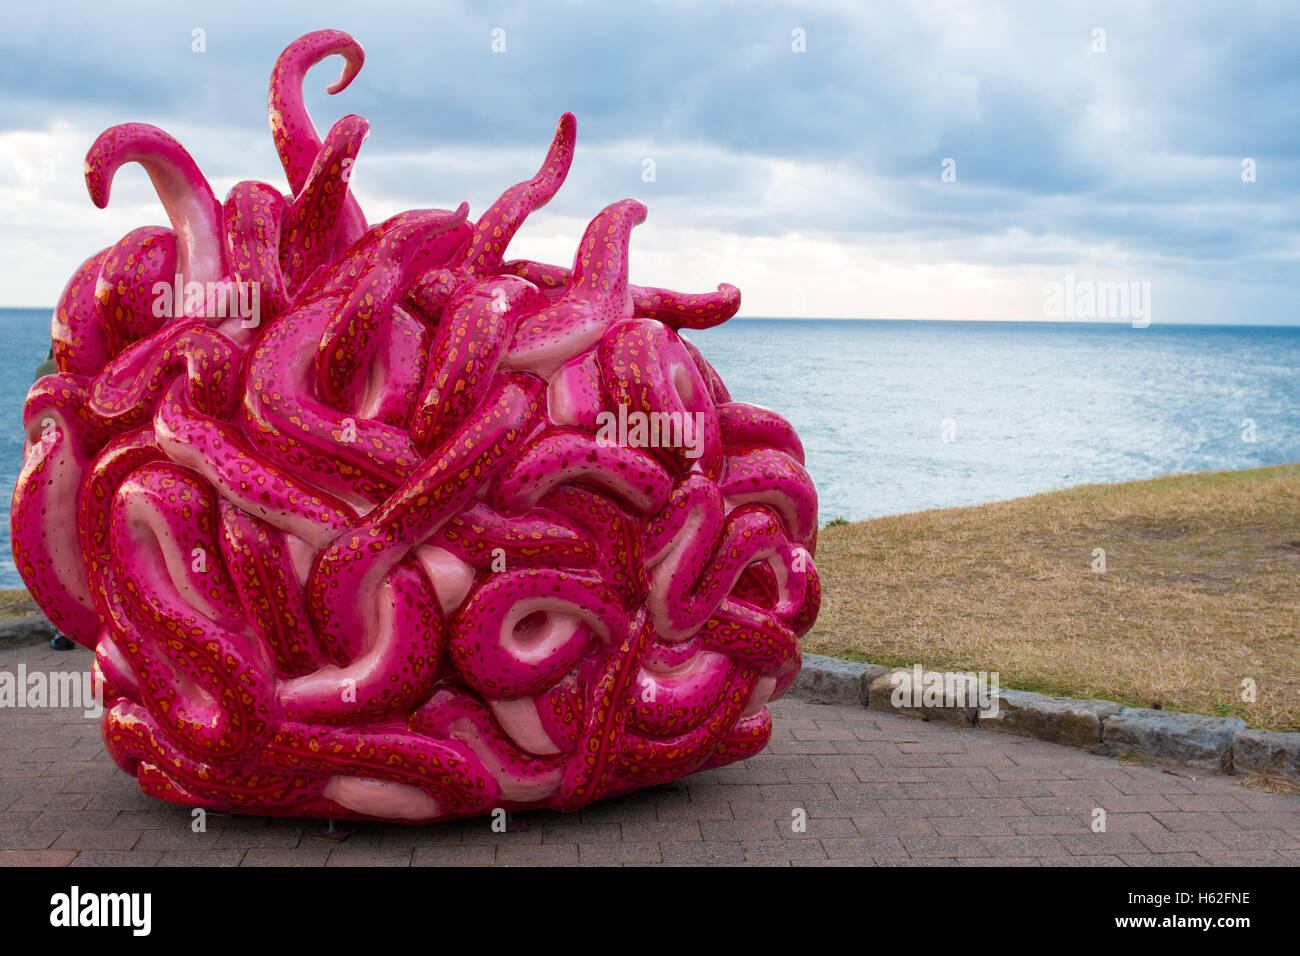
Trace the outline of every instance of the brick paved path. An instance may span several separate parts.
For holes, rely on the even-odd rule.
[[[192,833],[189,811],[146,798],[104,753],[97,722],[74,710],[0,710],[0,865],[412,865],[501,864],[1031,865],[1300,864],[1300,797],[1259,793],[1237,785],[1237,778],[1130,765],[1053,744],[800,699],[785,699],[774,704],[775,730],[770,747],[751,760],[566,815],[550,812],[526,814],[527,830],[496,835],[485,819],[416,828],[366,824],[341,845],[319,841],[317,822],[208,814],[208,833]],[[89,668],[88,651],[55,652],[42,645],[0,650],[0,669],[72,670]],[[1089,824],[1095,807],[1107,811],[1107,832],[1093,833]],[[806,810],[807,832],[794,832],[795,809]]]

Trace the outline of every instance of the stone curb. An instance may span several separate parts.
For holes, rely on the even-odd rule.
[[[1233,740],[1236,733],[1248,729],[1245,721],[1234,718],[1218,718],[1143,708],[1125,708],[1104,722],[1103,742],[1111,752],[1128,752],[1152,762],[1187,766],[1224,773],[1233,772]]]
[[[1300,733],[1271,732],[1254,729],[1239,730],[1234,736],[1232,759],[1234,769],[1258,773],[1266,773],[1300,781]]]
[[[867,706],[869,688],[872,681],[888,672],[888,668],[871,664],[863,664],[805,652],[802,656],[802,668],[791,689],[792,693],[840,703],[850,703]]]
[[[58,632],[44,615],[37,613],[9,619],[0,620],[0,649],[5,648],[36,644],[48,641],[57,636]]]
[[[804,653],[802,671],[790,691],[797,695],[838,702],[857,702],[869,709],[1045,740],[1111,756],[1131,754],[1151,763],[1190,767],[1222,773],[1246,772],[1266,773],[1300,782],[1300,733],[1280,733],[1248,728],[1243,720],[1122,706],[1112,701],[1054,697],[1023,691],[999,690],[995,706],[967,706],[973,676],[913,668],[891,668]],[[919,699],[906,691],[919,681],[924,694]]]

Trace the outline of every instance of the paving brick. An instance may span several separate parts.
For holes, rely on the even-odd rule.
[[[1293,864],[1276,852],[1265,850],[1253,850],[1249,851],[1199,851],[1198,855],[1214,866],[1289,866]]]
[[[937,833],[943,836],[975,836],[1014,835],[1015,831],[1006,822],[1004,818],[989,816],[966,816],[964,817],[937,817],[931,821]]]
[[[732,801],[728,805],[732,818],[736,820],[760,820],[777,821],[784,823],[792,819],[791,808],[764,801]],[[814,805],[839,809],[843,809],[836,801],[823,801]],[[819,814],[809,806],[805,806],[811,817],[833,814]]]
[[[43,867],[66,866],[77,856],[76,851],[66,851],[35,849],[30,850],[22,849],[2,849],[0,853],[0,867]]]
[[[1108,832],[1100,833],[1090,832],[1082,834],[1059,834],[1054,837],[1063,848],[1072,855],[1117,855],[1123,853],[1149,853],[1149,847],[1143,843],[1132,832]]]
[[[782,834],[776,821],[768,819],[753,819],[749,820],[714,821],[702,821],[699,825],[699,831],[703,840],[709,842],[751,842],[780,839]],[[810,829],[814,829],[820,824],[816,821],[809,820]]]
[[[1124,813],[1108,812],[1106,820],[1107,832],[1121,832],[1156,831],[1167,832],[1164,826],[1149,813]]]
[[[1261,829],[1263,830],[1214,831],[1213,837],[1228,850],[1253,850],[1257,849],[1278,850],[1300,848],[1300,839],[1279,829]]]
[[[911,857],[943,857],[954,858],[958,856],[970,857],[991,855],[981,838],[967,837],[956,838],[950,837],[908,836],[901,838],[902,844]]]
[[[990,868],[995,867],[999,868],[1006,867],[1037,867],[1041,866],[1038,858],[1000,857],[974,858],[958,857],[955,862],[961,867],[983,867]]]
[[[630,843],[645,843],[662,841],[685,842],[702,839],[700,825],[696,822],[634,822],[621,824],[622,841]]]
[[[685,804],[659,805],[657,809],[657,819],[662,822],[699,821],[711,820],[720,821],[733,819],[732,809],[729,802],[711,801],[706,803],[689,802]]]
[[[883,836],[862,836],[854,838],[826,838],[821,841],[828,857],[833,860],[846,859],[869,859],[875,861],[883,859],[902,859],[910,856],[897,836],[889,835]]]
[[[64,849],[87,850],[97,849],[108,850],[130,850],[138,843],[143,831],[117,830],[66,830],[62,831],[52,846],[53,849]]]
[[[1168,829],[1175,832],[1203,832],[1223,829],[1232,830],[1242,828],[1228,816],[1220,812],[1197,812],[1171,811],[1169,812],[1152,812],[1152,816]]]
[[[597,863],[649,862],[662,862],[662,854],[658,843],[637,843],[621,842],[604,844],[587,844],[579,846],[579,856],[581,861]]]
[[[1124,867],[1128,865],[1117,856],[1097,855],[1099,856],[1074,856],[1064,857],[1056,856],[1040,858],[1040,864],[1045,867]]]
[[[979,795],[968,781],[960,780],[954,780],[942,782],[929,780],[920,783],[912,782],[900,784],[905,797],[911,799],[964,799],[969,800],[977,798]]]
[[[886,820],[882,815],[878,817],[865,817],[853,816],[852,821],[860,834],[867,835],[893,834],[898,836],[909,835],[936,835],[937,831],[932,821],[924,818],[893,818]]]
[[[778,841],[742,841],[742,848],[746,862],[769,862],[817,859],[827,859],[827,853],[820,841]]]
[[[244,854],[243,850],[172,850],[164,852],[156,865],[166,867],[236,867],[241,864]]]
[[[325,865],[332,848],[327,843],[293,848],[254,848],[246,851],[240,865],[247,867],[261,866],[282,867],[321,867]]]
[[[737,801],[750,802],[758,802],[763,800],[761,786],[753,783],[744,785],[693,785],[689,787],[692,803],[724,802],[729,803]]]
[[[897,782],[837,782],[831,785],[836,800],[847,803],[859,802],[873,806],[876,799],[893,799],[898,800],[907,799],[910,794],[903,788],[908,784]]]
[[[292,849],[305,842],[302,828],[280,828],[222,828],[216,843],[217,847],[226,849],[279,848]]]
[[[1091,832],[1089,827],[1080,817],[1065,815],[1041,815],[1037,816],[1010,817],[1005,820],[1018,835],[1049,835]]]
[[[988,856],[999,857],[1020,858],[1059,855],[1061,851],[1061,845],[1056,835],[1021,835],[1005,836],[980,836],[979,842]]]
[[[583,824],[563,826],[555,826],[539,828],[542,835],[542,844],[571,844],[620,842],[623,838],[622,827],[615,822],[606,824]]]
[[[859,832],[852,818],[820,818],[815,820],[810,817],[806,822],[806,829],[797,832],[792,825],[792,821],[788,821],[784,824],[777,824],[777,830],[781,838],[789,840],[816,839],[843,837],[857,837]]]
[[[74,867],[150,867],[158,865],[162,857],[162,852],[148,851],[114,850],[93,849],[80,851],[68,865]]]
[[[412,859],[412,866],[476,866],[489,865],[495,862],[497,848],[489,845],[449,845],[420,846],[414,849]]]
[[[1166,853],[1145,855],[1139,854],[1124,854],[1119,857],[1127,866],[1134,867],[1205,867],[1210,865],[1205,859],[1194,853]]]
[[[704,863],[711,864],[731,864],[744,862],[744,853],[739,840],[714,839],[712,840],[680,843],[670,842],[660,843],[663,863],[672,864]]]
[[[50,848],[63,831],[53,830],[22,830],[0,830],[0,848],[7,850],[41,850]]]
[[[887,817],[892,816],[926,817],[979,815],[1012,816],[1027,814],[1029,810],[1020,798],[983,798],[975,797],[966,799],[944,799],[878,800],[877,804]]]
[[[1168,797],[1169,802],[1177,809],[1183,811],[1198,811],[1221,812],[1247,809],[1246,805],[1234,794],[1227,793],[1217,794],[1175,794]]]
[[[1153,853],[1158,854],[1204,851],[1222,851],[1223,845],[1215,839],[1212,834],[1200,832],[1184,832],[1180,833],[1162,832],[1137,832],[1133,836]]]
[[[383,848],[365,847],[350,847],[343,845],[332,848],[326,862],[327,867],[406,867],[411,865],[413,849],[390,847]]]

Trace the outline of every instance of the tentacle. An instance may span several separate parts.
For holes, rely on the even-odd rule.
[[[746,453],[727,456],[725,473],[720,487],[730,507],[746,503],[755,503],[767,506],[781,519],[789,540],[809,547],[817,528],[817,504],[815,491],[811,478],[800,464],[788,455],[773,448],[761,448]]]
[[[185,282],[215,283],[228,275],[222,226],[222,209],[209,184],[188,152],[170,135],[151,125],[130,123],[112,127],[98,137],[86,155],[85,176],[92,201],[101,209],[108,205],[113,178],[119,167],[134,161],[145,168],[166,211],[175,235],[180,238],[178,250],[178,269]]]
[[[419,567],[409,559],[387,574],[376,602],[379,618],[365,651],[342,667],[329,663],[315,671],[285,682],[279,690],[279,703],[289,719],[351,725],[377,721],[408,712],[429,696],[437,676],[439,661],[445,645],[445,626],[436,597]]]
[[[628,246],[632,229],[646,218],[645,206],[634,200],[624,200],[606,207],[587,227],[575,258],[575,263],[565,295],[552,306],[518,323],[507,354],[502,361],[505,366],[530,370],[547,377],[565,361],[594,344],[613,323],[631,317],[632,309],[628,282]]]
[[[636,689],[634,681],[652,631],[642,610],[628,628],[628,635],[613,653],[599,660],[599,669],[593,671],[589,679],[590,693],[589,703],[584,712],[585,721],[579,743],[566,767],[561,785],[552,804],[558,810],[576,809],[608,790],[623,747],[627,716]]]
[[[199,414],[185,395],[183,381],[178,380],[169,388],[153,418],[158,443],[170,459],[202,475],[229,502],[319,550],[355,520],[355,513],[343,502],[298,481],[278,467],[252,452],[236,429],[223,422]]]
[[[730,453],[762,446],[773,448],[784,453],[801,465],[806,461],[802,444],[792,425],[777,413],[763,407],[739,402],[725,402],[716,405],[716,412],[721,430],[721,436],[724,447]]]
[[[278,674],[287,677],[297,677],[316,671],[327,662],[312,628],[305,591],[294,563],[295,555],[303,553],[307,544],[245,512],[228,501],[222,500],[220,504],[222,523],[221,548],[247,619],[268,651]]]
[[[183,320],[179,324],[152,339],[140,342],[117,357],[92,382],[87,411],[114,432],[139,427],[149,421],[164,393],[179,373],[184,373],[188,397],[203,414],[218,418],[229,418],[238,397],[236,373],[240,352],[230,340],[197,320]]]
[[[765,748],[770,737],[772,729],[772,720],[769,712],[765,708],[754,715],[742,718],[719,742],[713,756],[702,765],[700,769],[705,770],[725,765],[755,756]]]
[[[576,120],[572,113],[566,112],[562,116],[544,162],[535,176],[506,190],[480,219],[465,259],[464,272],[471,277],[482,277],[499,271],[507,246],[528,215],[547,204],[556,194],[566,178],[572,161],[576,136]]]
[[[460,513],[450,518],[434,539],[437,545],[456,555],[477,570],[485,570],[500,562],[508,568],[544,567],[589,568],[597,559],[597,547],[589,535],[557,517],[544,512],[532,512],[508,517],[475,500]]]
[[[23,466],[16,483],[11,512],[11,539],[15,563],[32,597],[59,630],[82,646],[93,646],[100,629],[80,547],[76,520],[78,492],[96,444],[80,414],[87,397],[83,386],[72,378],[56,374],[40,379],[29,393],[24,410],[26,437]]]
[[[244,398],[239,413],[239,427],[252,447],[301,481],[330,492],[366,512],[388,496],[418,465],[421,460],[406,430],[338,410],[317,398],[316,361],[320,337],[341,299],[317,299],[280,317],[261,337],[247,357]]]
[[[644,427],[626,429],[627,435],[617,435],[617,440],[647,448],[676,477],[695,468],[714,481],[720,476],[723,454],[718,419],[705,382],[679,338],[655,319],[634,319],[617,324],[601,339],[597,352],[604,392],[610,407],[619,409],[618,414],[608,413],[607,422],[617,427],[600,431],[618,431],[616,419],[621,417]]]
[[[530,509],[550,490],[570,481],[588,482],[614,494],[634,511],[652,515],[667,501],[671,490],[671,479],[656,460],[641,450],[601,443],[587,434],[568,429],[548,428],[529,443],[505,468],[490,492],[489,501],[501,510],[513,512]]]
[[[645,551],[636,508],[622,507],[611,497],[583,484],[561,483],[539,500],[539,510],[559,515],[584,531],[596,545],[594,565],[602,580],[617,592],[627,608],[635,608],[643,603],[649,588],[649,580],[645,568]]]
[[[515,453],[539,414],[541,383],[523,376],[503,380],[478,415],[428,459],[364,524],[339,534],[318,557],[309,582],[311,609],[320,639],[332,661],[347,665],[363,653],[383,626],[376,589],[394,567],[468,503],[477,481],[491,476]]]
[[[84,261],[66,285],[55,308],[51,325],[52,348],[57,370],[61,373],[91,377],[100,371],[116,351],[116,337],[110,335],[102,322],[95,296],[100,272],[113,247],[107,247]]]
[[[671,328],[707,329],[717,326],[731,318],[738,312],[741,302],[740,289],[724,283],[718,286],[716,292],[699,294],[681,293],[659,288],[632,286],[635,316],[659,320]]]
[[[697,367],[709,388],[709,392],[715,404],[720,405],[731,401],[730,393],[717,372],[695,345],[683,336],[679,336],[683,345],[691,355]]]
[[[111,509],[116,490],[131,473],[142,466],[166,458],[156,442],[152,424],[147,425],[117,437],[100,451],[89,467],[79,496],[76,525],[80,535],[81,551],[85,559],[88,581],[101,620],[109,620],[112,614],[110,596],[114,592],[112,576],[112,546],[110,536]]]
[[[465,221],[469,205],[464,204],[455,212],[433,212],[427,218],[413,220],[403,227],[390,231],[378,242],[374,252],[379,262],[357,276],[347,298],[340,304],[321,335],[316,358],[317,384],[325,400],[342,411],[358,412],[365,406],[373,358],[382,341],[384,327],[389,322],[396,299],[415,273],[435,259],[443,262],[462,245],[463,238],[458,228]]]
[[[344,58],[344,66],[337,80],[326,89],[332,95],[345,90],[363,67],[365,56],[361,45],[349,35],[338,30],[321,30],[304,35],[288,46],[278,58],[271,75],[268,102],[270,125],[277,152],[294,195],[301,193],[309,178],[322,143],[303,101],[303,85],[308,70],[329,56],[337,54]],[[344,207],[345,232],[358,236],[366,230],[366,222],[355,197],[349,196]]]
[[[138,675],[144,704],[167,725],[168,735],[184,743],[188,751],[219,758],[260,749],[278,720],[270,690],[275,682],[257,644],[243,633],[244,626],[217,543],[215,500],[207,486],[192,473],[169,463],[155,463],[137,470],[119,488],[114,499],[111,533],[114,576],[135,586],[121,589],[112,609],[114,627],[137,638],[122,645]]]
[[[499,791],[495,782],[476,757],[454,741],[441,742],[410,732],[376,732],[296,722],[283,723],[267,752],[273,764],[290,773],[329,771],[331,776],[322,794],[327,798],[366,817],[394,817],[417,823],[489,811],[496,803]]]
[[[174,286],[178,257],[176,234],[172,230],[161,227],[141,227],[130,232],[112,247],[101,268],[95,294],[101,327],[107,331],[114,351],[148,336],[182,312],[173,302],[172,309],[163,309],[165,303],[155,291],[155,286],[162,282],[170,291]]]
[[[231,270],[239,282],[256,284],[259,309],[258,324],[279,315],[287,306],[286,287],[279,260],[282,224],[288,205],[281,192],[264,183],[244,181],[232,188],[224,204],[226,250]]]
[[[316,270],[332,262],[361,235],[343,217],[353,163],[369,132],[369,123],[363,118],[353,114],[341,118],[331,129],[313,164],[307,181],[284,214],[280,252],[280,263],[290,294],[295,295]]]
[[[494,277],[463,286],[450,303],[448,313],[435,330],[424,377],[424,392],[412,423],[411,432],[417,447],[426,454],[434,448],[472,412],[490,388],[501,357],[514,329],[518,316],[537,311],[546,302],[531,284],[511,277]]]
[[[497,784],[497,806],[512,808],[534,806],[550,797],[559,785],[562,768],[559,760],[520,752],[516,744],[502,733],[490,709],[459,690],[443,687],[409,719],[411,728],[438,738],[454,740],[471,751]]]
[[[723,282],[713,293],[683,293],[659,288],[631,285],[634,317],[655,319],[674,329],[688,328],[703,329],[715,327],[733,317],[738,312],[741,301],[740,289]],[[571,279],[572,272],[565,267],[521,259],[505,262],[500,271],[518,276],[534,283],[544,291],[562,291]]]
[[[627,636],[628,616],[617,596],[597,578],[553,569],[531,568],[490,575],[473,591],[452,622],[449,651],[463,681],[485,697],[512,699],[536,694],[551,686],[578,664],[595,640],[608,649],[618,646]]]

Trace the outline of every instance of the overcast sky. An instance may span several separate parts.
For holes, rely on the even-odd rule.
[[[846,3],[349,2],[33,4],[6,8],[0,52],[0,306],[51,306],[79,261],[136,226],[167,221],[141,168],[120,172],[107,211],[92,207],[81,172],[86,150],[101,129],[128,120],[160,125],[187,146],[221,197],[239,179],[258,179],[287,190],[267,126],[266,86],[274,58],[297,35],[327,26],[348,31],[366,48],[366,64],[350,88],[333,98],[324,92],[342,64],[334,57],[308,74],[308,104],[322,133],[345,112],[361,113],[373,126],[351,182],[371,223],[407,208],[453,208],[465,199],[476,217],[508,186],[533,174],[565,109],[578,115],[578,150],[565,188],[521,232],[510,253],[568,265],[585,223],[607,203],[630,196],[646,202],[650,217],[632,236],[632,281],[700,292],[726,280],[741,287],[746,315],[1043,320],[1049,282],[1150,282],[1152,321],[1299,324],[1300,238],[1300,4],[1266,3],[930,4]],[[504,31],[504,52],[492,50],[497,29]],[[193,52],[198,28],[207,50]]]

